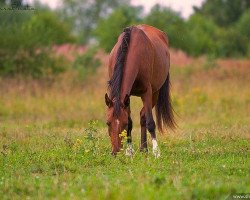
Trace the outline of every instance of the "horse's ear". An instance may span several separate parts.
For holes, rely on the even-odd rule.
[[[127,93],[124,99],[124,103],[125,107],[128,107],[130,104],[130,99],[128,94]]]
[[[105,95],[105,102],[108,107],[111,107],[113,104],[112,100],[109,98],[107,92]]]

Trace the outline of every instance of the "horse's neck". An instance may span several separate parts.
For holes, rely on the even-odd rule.
[[[131,93],[132,88],[135,81],[138,73],[137,70],[133,71],[134,70],[126,70],[126,65],[125,68],[122,81],[121,89],[121,93],[120,97],[122,102],[127,94],[130,95]],[[131,68],[132,67],[128,68],[131,69]]]

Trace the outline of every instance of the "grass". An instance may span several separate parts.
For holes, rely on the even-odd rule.
[[[250,116],[250,101],[248,68],[227,68],[220,66],[205,69],[198,62],[191,66],[181,67],[172,67],[172,78],[173,104],[178,115],[177,120],[180,127],[174,132],[169,132],[165,135],[157,135],[162,156],[157,160],[152,154],[151,144],[149,140],[149,154],[144,154],[139,152],[140,131],[139,126],[139,113],[141,106],[140,99],[132,97],[132,117],[134,121],[133,139],[135,154],[132,158],[120,153],[115,159],[111,154],[110,144],[105,124],[105,111],[104,98],[106,77],[101,77],[105,69],[101,67],[96,76],[90,78],[82,84],[69,81],[64,77],[48,86],[42,82],[34,81],[0,80],[1,85],[0,112],[0,199],[188,199],[226,199],[228,195],[236,193],[245,193],[250,191],[250,161],[249,156]],[[89,126],[88,122],[92,119],[99,119],[98,124]]]

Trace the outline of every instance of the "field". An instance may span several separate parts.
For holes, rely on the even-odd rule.
[[[250,192],[250,167],[249,150],[250,128],[250,60],[216,60],[204,58],[194,59],[173,51],[171,71],[173,105],[177,114],[176,118],[179,126],[175,131],[168,131],[163,135],[157,134],[162,157],[157,159],[152,155],[151,143],[149,139],[149,154],[139,153],[140,128],[139,123],[139,111],[142,105],[140,99],[132,97],[132,118],[134,122],[134,128],[132,134],[135,153],[133,157],[126,157],[122,151],[117,157],[111,156],[111,149],[105,121],[105,110],[104,95],[106,91],[106,55],[100,54],[103,64],[98,70],[97,74],[82,82],[70,79],[70,74],[65,74],[54,80],[26,80],[0,79],[0,86],[0,185],[0,199],[154,199],[226,199],[230,194]],[[93,122],[89,120],[98,120]]]

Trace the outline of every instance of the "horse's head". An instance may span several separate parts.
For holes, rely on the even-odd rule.
[[[126,96],[122,102],[116,102],[110,99],[106,93],[105,97],[105,101],[107,106],[107,122],[109,135],[111,139],[112,147],[112,154],[114,155],[119,151],[122,146],[121,141],[122,138],[118,135],[124,130],[128,130],[128,126],[129,108],[129,104],[130,102],[129,97],[127,94]]]

